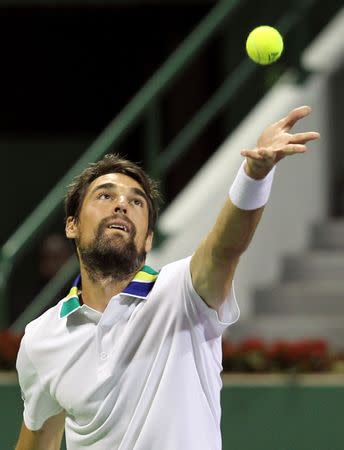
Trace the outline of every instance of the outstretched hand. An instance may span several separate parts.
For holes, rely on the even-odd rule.
[[[292,134],[288,131],[301,119],[307,116],[311,113],[311,109],[308,105],[293,109],[286,117],[266,128],[258,139],[256,148],[252,150],[245,150],[241,151],[241,155],[246,157],[247,166],[246,171],[255,178],[264,178],[270,170],[282,159],[287,156],[306,152],[307,148],[305,144],[309,141],[319,139],[321,135],[317,132],[305,132]]]

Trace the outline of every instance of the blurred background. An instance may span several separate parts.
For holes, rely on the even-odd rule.
[[[318,130],[322,136],[319,142],[309,144],[309,153],[282,161],[277,170],[272,195],[253,242],[241,260],[234,282],[242,319],[224,335],[223,449],[258,450],[343,450],[344,440],[339,413],[344,400],[344,221],[344,162],[342,139],[344,108],[344,1],[290,0],[277,1],[189,0],[0,0],[1,72],[0,132],[2,212],[0,234],[0,393],[4,406],[0,411],[5,432],[0,433],[0,448],[13,448],[22,418],[22,403],[14,369],[16,354],[25,325],[63,297],[78,268],[71,245],[64,239],[63,196],[73,176],[108,152],[117,152],[141,164],[159,182],[165,199],[153,250],[147,262],[155,269],[192,253],[215,220],[242,160],[240,149],[253,147],[261,131],[294,107],[309,103],[314,112],[294,130]],[[270,66],[257,66],[244,54],[247,34],[258,25],[277,26],[285,40],[285,50],[280,60]]]

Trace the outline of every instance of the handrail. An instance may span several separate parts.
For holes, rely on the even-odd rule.
[[[4,307],[6,293],[6,284],[15,260],[28,248],[28,241],[44,228],[48,219],[51,220],[59,207],[67,184],[88,162],[96,160],[122,139],[134,124],[146,113],[154,113],[154,108],[158,99],[178,75],[183,68],[187,66],[205,44],[222,26],[237,2],[225,0],[218,3],[209,14],[154,76],[150,79],[136,96],[110,124],[90,147],[16,232],[5,244],[0,251],[0,307]],[[164,173],[180,156],[188,145],[192,143],[202,130],[228,102],[233,94],[257,67],[245,59],[238,67],[224,82],[210,99],[160,156],[157,161],[157,167],[158,173]],[[317,0],[304,0],[298,11],[294,10],[283,16],[277,27],[286,34],[300,17],[301,13],[308,9]],[[14,324],[16,328],[22,325],[24,318],[26,313]],[[45,297],[39,294],[40,302]],[[56,290],[58,285],[53,283]]]
[[[225,80],[222,84],[188,124],[183,128],[179,134],[164,151],[158,162],[160,165],[159,170],[162,172],[170,167],[193,141],[198,137],[200,133],[219,112],[226,106],[237,90],[241,88],[242,86],[254,72],[257,68],[246,58]],[[72,257],[61,269],[54,279],[43,289],[33,301],[31,305],[23,312],[11,326],[12,330],[18,332],[22,331],[26,323],[34,317],[35,313],[39,314],[49,302],[51,298],[55,298],[57,294],[61,290],[68,279],[72,279],[78,269],[78,264],[75,263],[75,259]],[[292,11],[283,16],[277,23],[277,27],[285,35],[289,32],[298,20],[298,14]],[[315,0],[307,0],[308,7]]]
[[[162,96],[170,85],[193,60],[212,36],[218,31],[240,0],[221,0],[213,9],[163,65],[146,83],[138,93],[105,129],[82,156],[30,215],[25,221],[7,241],[1,249],[1,256],[6,259],[13,259],[19,256],[25,245],[37,231],[37,224],[41,224],[54,214],[61,204],[66,187],[75,175],[90,162],[97,160],[101,157],[115,145],[119,143],[143,115],[147,109],[157,98]]]
[[[138,93],[105,129],[80,158],[15,232],[5,243],[0,250],[0,326],[7,321],[6,302],[8,280],[14,264],[24,252],[28,250],[33,241],[55,217],[61,206],[66,187],[77,174],[90,162],[96,161],[123,139],[136,123],[140,120],[151,105],[164,94],[171,84],[194,59],[208,42],[221,28],[240,0],[220,0],[210,12],[191,33],[162,66],[146,83]]]
[[[246,59],[238,67],[225,81],[217,90],[206,104],[194,118],[181,132],[166,150],[166,158],[161,159],[161,171],[167,170],[168,168],[183,151],[187,145],[191,143],[199,134],[203,128],[228,102],[235,92],[247,79],[255,70],[255,66]],[[18,332],[22,331],[25,325],[35,313],[41,312],[50,299],[55,297],[59,291],[63,288],[64,284],[76,274],[79,265],[75,263],[75,257],[73,255],[65,264],[51,281],[43,289],[37,296],[32,303],[17,319],[11,326],[12,330]]]

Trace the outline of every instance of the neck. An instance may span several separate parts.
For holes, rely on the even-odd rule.
[[[116,295],[122,292],[126,286],[130,283],[135,276],[137,272],[129,275],[125,278],[121,278],[120,280],[116,280],[113,276],[105,277],[98,276],[96,277],[90,275],[82,263],[80,265],[80,269],[82,284],[82,299],[84,304],[98,311],[103,312],[106,308],[111,298]]]

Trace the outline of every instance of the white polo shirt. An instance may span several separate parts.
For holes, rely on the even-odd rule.
[[[164,266],[159,275],[146,265],[122,293],[112,297],[103,314],[79,302],[75,288],[69,296],[27,325],[17,359],[17,367],[24,404],[24,422],[30,430],[39,430],[48,418],[62,411],[66,411],[65,433],[68,450],[211,450],[221,450],[220,413],[220,390],[222,385],[220,374],[222,368],[221,335],[225,328],[239,319],[239,311],[232,288],[219,314],[208,306],[193,289],[190,272],[190,257]]]

